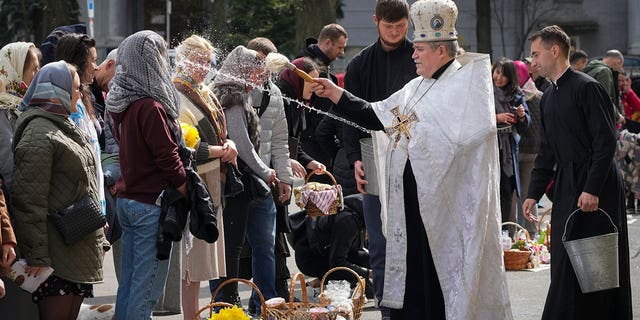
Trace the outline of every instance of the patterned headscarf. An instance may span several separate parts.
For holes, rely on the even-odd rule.
[[[123,113],[131,103],[142,98],[149,97],[159,102],[172,119],[178,119],[178,93],[172,82],[168,62],[166,43],[162,37],[153,31],[145,30],[136,33],[126,38],[118,48],[116,73],[110,83],[106,101],[107,110],[114,113]]]
[[[18,96],[23,96],[28,86],[23,81],[23,75],[25,62],[28,52],[31,47],[35,48],[34,44],[30,42],[15,42],[5,45],[0,51],[0,92],[7,91],[5,92]]]
[[[28,108],[35,107],[41,108],[49,112],[65,116],[69,116],[71,112],[71,107],[72,85],[73,79],[70,71],[65,61],[57,61],[46,65],[37,73],[27,91],[19,108],[21,112]]]
[[[228,54],[215,78],[215,85],[238,85],[244,87],[248,85],[248,77],[257,70],[261,68],[265,68],[264,62],[258,55],[256,51],[240,45],[235,48]]]

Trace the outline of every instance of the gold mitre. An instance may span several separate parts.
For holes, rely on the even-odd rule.
[[[457,40],[457,32],[455,28],[458,12],[456,4],[451,0],[420,0],[411,5],[410,13],[414,29],[414,42],[423,42],[438,41]]]

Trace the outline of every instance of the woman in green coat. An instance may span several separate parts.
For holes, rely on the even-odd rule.
[[[93,297],[92,284],[103,281],[102,266],[102,248],[106,242],[102,227],[72,245],[65,244],[60,233],[48,218],[48,214],[67,207],[88,194],[98,204],[98,191],[95,176],[96,166],[88,136],[70,120],[69,115],[75,111],[77,101],[80,97],[80,81],[75,67],[60,61],[44,66],[34,79],[20,106],[22,113],[17,120],[13,146],[14,157],[13,212],[15,232],[21,255],[27,262],[26,272],[34,277],[49,267],[55,270],[32,294],[33,301],[38,304],[40,319],[76,319],[81,304],[85,297]]]

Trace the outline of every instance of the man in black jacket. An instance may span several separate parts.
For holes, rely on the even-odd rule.
[[[408,28],[409,6],[405,0],[378,0],[373,18],[379,34],[379,39],[356,55],[348,65],[345,77],[345,89],[368,101],[378,101],[383,100],[402,88],[406,83],[417,76],[415,64],[411,56],[413,52],[413,43],[406,38]],[[367,194],[365,171],[370,176],[375,174],[375,168],[364,168],[362,160],[359,140],[371,136],[351,126],[344,125],[343,141],[348,161],[353,167],[358,190],[364,194],[363,201],[366,228],[368,233],[370,258],[370,262],[373,273],[373,282],[376,296],[379,302],[382,298],[384,278],[386,241],[382,232],[382,225],[380,217],[380,201],[377,195]],[[389,317],[389,311],[385,308],[381,306],[382,318]]]
[[[334,83],[338,84],[337,77],[331,72],[331,63],[343,55],[347,42],[347,32],[343,27],[334,23],[323,27],[318,36],[318,40],[310,38],[306,39],[306,46],[301,55],[310,58],[318,65],[319,77],[331,79]],[[335,153],[328,153],[325,148],[338,150],[337,141],[334,149],[327,146],[322,147],[318,142],[316,134],[316,129],[324,115],[305,109],[303,131],[300,136],[300,145],[304,152],[314,159],[326,165],[328,170],[332,172],[332,165]],[[325,98],[319,98],[314,94],[311,99],[309,105],[323,111],[328,111],[334,105],[331,101]]]

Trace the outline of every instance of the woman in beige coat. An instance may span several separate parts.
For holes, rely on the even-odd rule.
[[[209,41],[201,37],[193,35],[182,42],[176,50],[176,75],[173,81],[179,93],[180,99],[180,110],[179,119],[181,123],[186,123],[196,128],[201,139],[194,147],[196,151],[196,162],[198,166],[198,172],[206,183],[214,201],[217,206],[217,215],[219,230],[218,241],[212,245],[202,240],[195,238],[186,229],[183,242],[182,283],[182,305],[185,319],[192,319],[198,309],[199,282],[226,276],[226,271],[222,209],[223,179],[228,165],[235,165],[237,153],[234,143],[226,138],[227,134],[224,114],[216,98],[204,84],[204,80],[210,69],[213,56],[213,48]]]

